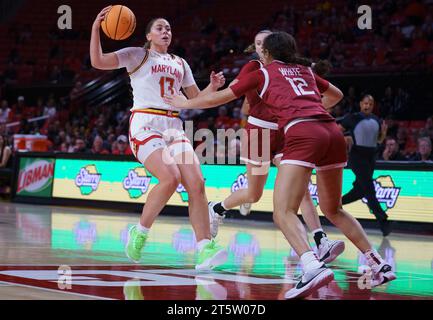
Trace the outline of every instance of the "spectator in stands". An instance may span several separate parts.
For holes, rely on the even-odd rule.
[[[9,168],[12,166],[11,161],[12,151],[7,142],[6,136],[0,135],[0,169]]]
[[[218,116],[215,121],[215,125],[217,129],[223,128],[229,128],[230,126],[231,118],[227,116],[227,110],[226,106],[220,106],[218,110]]]
[[[87,149],[85,141],[81,138],[77,138],[76,140],[74,149],[73,153],[89,153],[89,150]]]
[[[112,154],[119,155],[132,155],[132,152],[129,146],[128,142],[128,138],[124,135],[120,135],[115,142],[117,143],[117,150],[112,150]]]
[[[93,146],[91,150],[91,153],[96,154],[109,154],[109,151],[104,148],[103,145],[104,142],[101,136],[100,137],[99,135],[95,137],[93,142]]]
[[[11,149],[8,145],[6,137],[0,134],[0,188],[9,190],[1,190],[1,193],[10,193],[10,184],[12,172],[12,153]]]
[[[240,127],[242,121],[242,117],[241,108],[237,107],[235,107],[234,109],[233,107],[232,114],[231,122],[230,126],[231,128]]]
[[[385,147],[380,157],[379,156],[379,160],[392,161],[405,161],[407,160],[402,154],[399,150],[399,145],[395,137],[387,137],[385,141]]]
[[[11,110],[8,105],[8,101],[6,100],[2,100],[0,110],[0,124],[9,122],[9,118]]]
[[[417,153],[414,153],[416,154],[409,159],[412,161],[433,161],[432,147],[432,143],[430,137],[420,137],[418,140],[418,144]]]
[[[66,142],[62,142],[60,145],[59,151],[63,153],[68,153],[69,151],[69,144]]]
[[[47,103],[43,110],[43,116],[48,116],[51,118],[52,118],[56,115],[56,111],[55,100],[52,98],[50,98]]]
[[[81,81],[77,81],[74,86],[72,90],[71,91],[69,96],[71,100],[75,99],[78,95],[82,88],[82,83]]]
[[[12,106],[12,120],[17,121],[21,120],[24,116],[25,111],[26,107],[25,100],[24,96],[20,96],[17,98],[17,102],[16,104]]]
[[[405,127],[399,127],[397,131],[396,140],[399,146],[399,150],[405,150],[408,137],[407,128]]]

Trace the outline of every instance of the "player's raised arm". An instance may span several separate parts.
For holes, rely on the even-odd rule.
[[[97,16],[92,26],[90,46],[90,58],[92,67],[103,70],[110,70],[118,68],[119,62],[117,55],[114,52],[110,53],[103,53],[102,50],[100,38],[100,29],[101,23],[112,6],[108,6],[101,11]]]

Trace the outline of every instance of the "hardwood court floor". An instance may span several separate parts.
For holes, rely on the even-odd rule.
[[[133,264],[125,257],[124,250],[128,227],[138,222],[138,214],[115,211],[18,204],[0,202],[0,299],[180,299],[184,300],[205,299],[226,300],[283,299],[284,293],[293,286],[300,271],[299,261],[281,234],[272,223],[234,220],[226,220],[220,229],[218,241],[229,249],[229,260],[217,271],[209,273],[197,273],[194,269],[196,243],[187,217],[160,216],[151,231],[140,264]],[[384,239],[376,230],[367,230],[371,241],[377,249],[395,268],[398,279],[389,284],[370,290],[363,286],[358,272],[365,263],[354,246],[350,243],[334,228],[325,227],[329,238],[346,240],[346,250],[331,266],[335,273],[335,281],[314,293],[309,299],[433,299],[433,236],[395,233]]]

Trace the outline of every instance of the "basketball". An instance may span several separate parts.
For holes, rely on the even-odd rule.
[[[128,7],[121,5],[114,5],[111,9],[106,15],[104,20],[102,21],[101,26],[103,31],[110,39],[117,40],[122,40],[126,39],[131,36],[135,29],[136,25],[136,19],[134,14]]]

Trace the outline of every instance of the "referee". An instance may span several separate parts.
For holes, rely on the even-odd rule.
[[[363,96],[360,102],[360,112],[345,116],[339,123],[343,130],[344,130],[349,149],[349,158],[348,165],[354,173],[356,177],[351,190],[342,197],[342,204],[345,205],[361,199],[365,197],[368,201],[367,205],[378,221],[381,230],[384,237],[388,235],[391,231],[391,224],[386,213],[381,207],[376,197],[375,188],[373,182],[373,176],[375,165],[377,146],[377,142],[382,143],[386,135],[387,127],[385,123],[381,124],[379,118],[372,114],[374,106],[374,98],[368,94]]]

